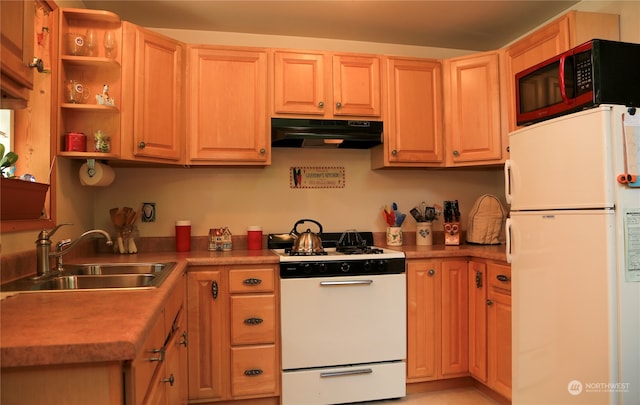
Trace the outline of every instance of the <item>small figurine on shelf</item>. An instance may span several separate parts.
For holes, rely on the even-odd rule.
[[[103,90],[102,94],[100,94],[96,95],[96,98],[97,104],[111,106],[115,106],[115,100],[109,96],[109,86],[106,84],[103,85]]]
[[[111,147],[110,142],[110,138],[105,135],[103,131],[99,130],[94,133],[95,149],[94,147],[95,152],[109,153]]]

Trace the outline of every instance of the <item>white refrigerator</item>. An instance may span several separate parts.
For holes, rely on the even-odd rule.
[[[536,124],[509,134],[510,158],[505,165],[506,200],[510,205],[510,216],[507,221],[507,257],[512,266],[512,378],[512,404],[517,405],[640,405],[640,188],[617,182],[616,175],[627,172],[638,172],[640,155],[640,109],[632,116],[624,106],[601,106]]]

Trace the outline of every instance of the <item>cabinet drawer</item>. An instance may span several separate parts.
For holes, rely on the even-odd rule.
[[[283,372],[282,381],[282,404],[293,404],[318,405],[351,402],[371,401],[387,398],[402,397],[406,395],[405,374],[405,362],[387,362],[374,364],[358,365],[336,368],[310,369]]]
[[[491,263],[488,267],[488,282],[491,287],[509,292],[511,291],[511,266],[508,265],[496,264]]]
[[[271,343],[275,342],[275,319],[276,313],[275,296],[272,294],[264,295],[249,295],[231,296],[231,341],[232,345],[252,344],[261,343]]]
[[[269,292],[274,291],[274,275],[275,273],[273,268],[257,268],[255,269],[237,269],[229,271],[229,286],[231,293],[256,292]]]
[[[164,318],[161,313],[153,327],[149,336],[145,342],[141,351],[131,365],[134,378],[134,382],[132,387],[135,404],[140,404],[145,396],[147,389],[150,385],[151,379],[157,367],[161,364],[164,359],[164,342],[166,337],[164,327]]]
[[[260,346],[236,347],[231,349],[232,371],[232,396],[237,396],[276,393],[277,387],[277,373],[279,372],[277,363],[276,350],[274,345],[264,345]]]

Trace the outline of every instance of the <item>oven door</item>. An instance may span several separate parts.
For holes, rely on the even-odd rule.
[[[344,277],[305,278],[281,279],[281,287],[282,366],[284,370],[399,360],[406,359],[406,275],[400,274]]]

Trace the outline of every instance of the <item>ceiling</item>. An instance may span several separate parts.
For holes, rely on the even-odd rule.
[[[580,1],[544,0],[463,1],[459,0],[442,1],[412,0],[315,0],[263,1],[245,0],[226,1],[220,0],[82,0],[87,8],[111,11],[119,15],[122,19],[145,27],[232,32],[337,39],[398,44],[480,51],[496,49],[501,47]]]

